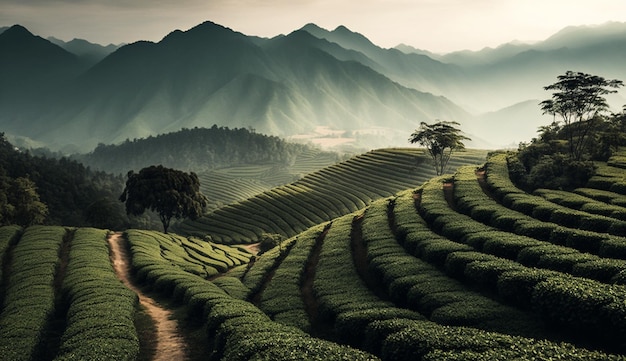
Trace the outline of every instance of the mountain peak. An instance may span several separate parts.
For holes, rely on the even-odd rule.
[[[8,28],[3,32],[0,34],[4,37],[10,37],[14,39],[21,39],[35,36],[30,31],[24,27],[20,25],[16,24]]]

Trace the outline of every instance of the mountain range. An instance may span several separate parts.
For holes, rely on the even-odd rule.
[[[402,45],[391,49],[380,48],[362,35],[341,26],[331,31],[309,24],[289,34],[268,38],[249,36],[212,22],[205,22],[186,31],[175,30],[157,43],[142,41],[120,46],[103,46],[78,39],[66,43],[54,38],[43,39],[19,25],[0,29],[0,53],[9,55],[0,58],[0,131],[66,152],[89,151],[99,143],[118,143],[125,140],[176,131],[182,128],[221,126],[252,128],[262,133],[287,137],[314,133],[321,127],[345,132],[366,143],[360,146],[372,147],[407,144],[406,139],[421,121],[456,120],[474,141],[469,146],[498,147],[529,139],[536,134],[537,127],[552,120],[542,115],[537,104],[550,95],[542,89],[567,70],[583,71],[609,78],[626,79],[626,23],[610,23],[600,26],[567,28],[542,42],[531,44],[515,42],[475,52],[466,51],[440,55]],[[626,101],[623,96],[616,95],[609,100],[618,110]]]

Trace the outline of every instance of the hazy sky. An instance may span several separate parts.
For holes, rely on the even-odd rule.
[[[593,25],[613,21],[626,22],[626,0],[620,0],[223,0],[0,0],[0,26],[20,24],[41,37],[53,36],[67,41],[76,37],[103,44],[129,42],[140,40],[158,41],[174,29],[186,30],[208,19],[246,34],[270,37],[280,34],[286,34],[311,22],[330,30],[342,24],[365,36],[381,47],[392,47],[401,43],[436,52],[446,52],[465,49],[478,50],[486,46],[494,46],[514,40],[530,41],[543,40],[567,25]]]

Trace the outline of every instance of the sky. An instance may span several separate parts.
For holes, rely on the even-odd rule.
[[[208,20],[248,35],[268,37],[289,33],[311,22],[330,30],[342,25],[367,37],[377,45],[387,48],[403,43],[417,48],[439,53],[461,50],[479,50],[485,47],[492,47],[515,40],[527,42],[544,40],[566,26],[597,25],[612,21],[626,22],[626,1],[621,0],[311,0],[50,0],[0,0],[0,26],[23,25],[35,34],[44,37],[52,36],[66,41],[79,38],[104,45],[126,43],[142,40],[159,41],[174,29],[186,30]]]

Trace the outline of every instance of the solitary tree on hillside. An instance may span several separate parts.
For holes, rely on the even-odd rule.
[[[555,90],[551,98],[540,103],[543,113],[561,117],[564,123],[563,129],[566,133],[569,144],[570,158],[580,160],[583,152],[585,139],[592,129],[598,116],[609,108],[604,96],[617,91],[609,89],[623,86],[623,82],[619,80],[607,80],[601,77],[580,72],[568,71],[564,75],[557,76],[558,82],[544,87],[545,90]]]
[[[129,172],[125,187],[119,201],[125,202],[127,214],[142,215],[147,208],[158,213],[166,234],[171,220],[174,217],[178,219],[186,217],[194,219],[200,216],[207,204],[207,199],[200,191],[200,184],[197,176],[194,172],[188,173],[160,166],[152,166],[141,169],[139,173]]]
[[[463,141],[472,139],[460,134],[461,130],[454,127],[460,124],[453,121],[440,121],[431,125],[424,122],[420,122],[420,127],[413,133],[409,139],[410,143],[418,143],[426,148],[432,159],[437,175],[443,174],[453,152],[465,148]]]

